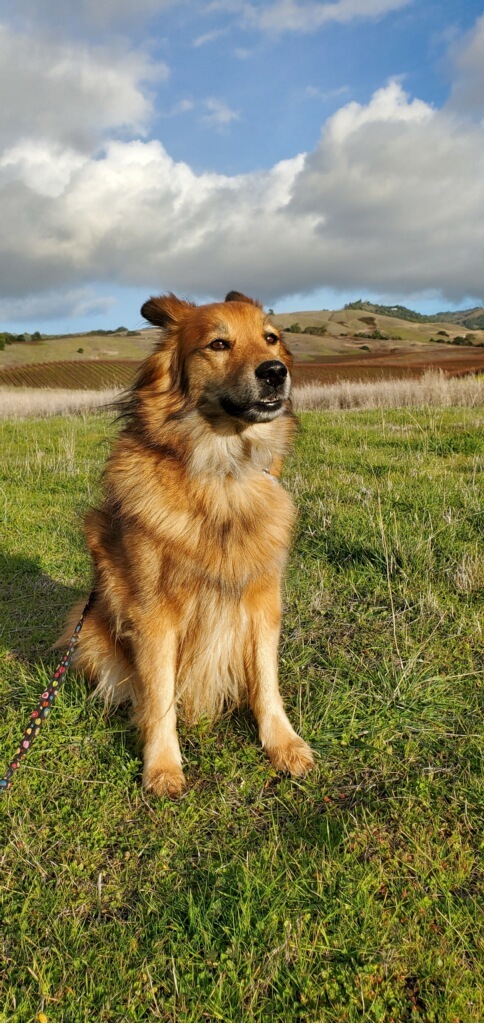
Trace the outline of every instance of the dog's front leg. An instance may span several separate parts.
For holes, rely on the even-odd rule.
[[[176,728],[175,681],[177,650],[177,632],[165,624],[162,630],[139,632],[133,639],[137,676],[135,687],[135,718],[141,730],[144,743],[144,759],[143,786],[158,795],[179,796],[183,790],[186,781],[181,766],[181,755]]]
[[[264,585],[253,586],[246,596],[246,603],[249,613],[249,624],[246,652],[247,683],[250,703],[257,721],[261,743],[266,750],[276,770],[286,771],[293,775],[303,775],[314,766],[314,759],[310,748],[294,730],[285,712],[278,684],[278,646],[280,627],[280,589],[279,580],[270,580]]]

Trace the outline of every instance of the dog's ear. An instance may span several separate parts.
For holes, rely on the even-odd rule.
[[[156,297],[152,297],[145,302],[141,308],[141,315],[147,320],[154,325],[165,329],[177,325],[189,309],[193,308],[194,304],[178,299],[174,294],[170,294]]]
[[[253,305],[259,308],[262,308],[262,304],[258,301],[251,298],[240,292],[236,291],[230,291],[225,298],[225,302],[239,302],[248,303]]]

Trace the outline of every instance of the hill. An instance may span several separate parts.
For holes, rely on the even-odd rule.
[[[4,350],[0,350],[0,367],[10,367],[62,361],[97,360],[103,361],[112,360],[142,360],[152,351],[158,332],[154,327],[137,333],[129,332],[122,333],[91,332],[87,334],[71,334],[63,336],[44,336],[39,340],[18,341],[5,344]]]
[[[409,366],[423,361],[431,365],[447,364],[450,358],[458,358],[459,366],[471,362],[469,369],[473,370],[484,361],[484,327],[469,330],[464,323],[484,321],[484,309],[477,307],[471,310],[442,314],[442,319],[417,313],[402,306],[388,307],[358,300],[339,310],[308,310],[274,314],[274,320],[287,334],[287,340],[297,363],[349,362],[378,358]],[[124,385],[127,361],[137,362],[143,360],[152,350],[158,335],[158,329],[145,327],[138,333],[119,330],[110,334],[104,331],[53,337],[39,335],[12,342],[10,336],[0,351],[0,375],[3,384],[11,384],[5,373],[21,367],[23,373],[30,367],[48,364],[51,368],[52,382],[46,386],[68,386],[64,381],[68,373],[65,363],[100,363],[97,376],[109,379],[109,384],[116,384],[111,374],[115,363],[120,364]],[[45,374],[36,373],[36,377],[45,386]],[[57,372],[63,363],[62,382]],[[456,345],[465,345],[464,349],[457,350]],[[87,379],[79,386],[87,386]]]
[[[274,319],[277,325],[289,332],[288,341],[297,361],[316,361],[336,356],[344,357],[368,349],[374,352],[408,354],[412,360],[417,353],[434,351],[437,356],[439,351],[448,345],[465,344],[479,347],[484,344],[484,329],[475,327],[470,333],[457,318],[472,311],[457,312],[450,314],[454,319],[427,318],[404,307],[386,307],[360,301],[349,305],[340,310],[307,310],[288,313],[275,314]],[[480,309],[476,308],[474,322],[477,322]],[[484,322],[484,308],[482,312]]]
[[[450,324],[457,324],[470,329],[484,329],[484,307],[474,307],[468,310],[440,312],[436,314],[421,314],[413,310],[401,305],[386,306],[361,300],[345,305],[345,309],[363,310],[374,313],[403,320],[422,323],[439,323],[444,321]]]

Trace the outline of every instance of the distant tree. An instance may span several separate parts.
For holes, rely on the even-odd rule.
[[[393,338],[377,329],[371,332],[357,332],[354,337],[363,338],[377,340],[398,340]]]
[[[327,327],[324,325],[315,325],[313,326],[309,326],[305,328],[302,333],[315,336],[324,336],[327,332]]]

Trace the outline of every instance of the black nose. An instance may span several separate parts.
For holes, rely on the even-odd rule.
[[[266,382],[274,388],[281,386],[287,376],[287,367],[279,360],[266,360],[258,366],[255,371],[256,377]]]

